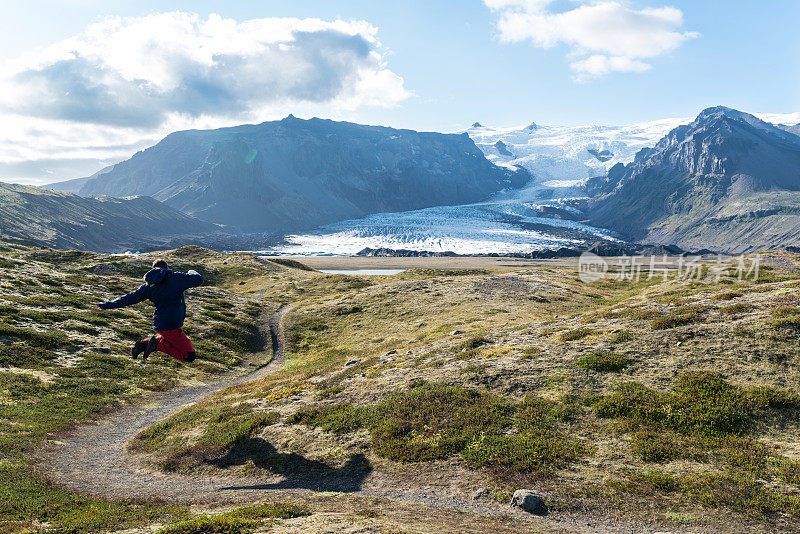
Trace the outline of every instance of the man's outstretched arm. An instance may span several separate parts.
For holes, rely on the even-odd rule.
[[[110,301],[99,303],[96,305],[101,309],[110,309],[119,308],[139,303],[146,299],[148,295],[148,284],[144,283],[136,290],[128,293]]]
[[[187,289],[197,287],[203,284],[204,280],[202,276],[197,271],[193,270],[189,270],[187,273],[173,272],[172,275],[179,279],[186,290]]]

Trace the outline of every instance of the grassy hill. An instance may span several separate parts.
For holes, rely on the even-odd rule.
[[[161,246],[177,236],[212,234],[219,231],[220,227],[185,215],[149,197],[120,198],[100,197],[86,198],[71,194],[38,187],[0,183],[0,235],[27,240],[46,246],[64,249],[74,248],[118,252]]]
[[[141,308],[98,316],[86,303],[136,285],[132,275],[147,259],[120,261],[89,253],[34,250],[8,242],[1,251],[3,272],[0,395],[2,494],[25,505],[0,504],[0,514],[15,532],[44,523],[81,532],[159,525],[175,532],[248,532],[266,529],[266,518],[272,531],[461,532],[583,531],[592,528],[609,531],[682,530],[709,532],[795,531],[800,512],[800,405],[796,346],[800,335],[800,257],[787,253],[763,253],[757,280],[737,278],[735,260],[704,265],[693,279],[669,275],[625,281],[617,264],[604,280],[588,285],[579,281],[574,265],[563,259],[490,269],[412,269],[394,276],[356,277],[285,268],[244,255],[221,255],[190,246],[168,254],[173,262],[204,265],[214,285],[191,292],[191,335],[226,348],[217,356],[209,345],[199,351],[208,359],[187,368],[160,357],[144,368],[124,359],[126,344],[147,327]],[[281,304],[293,305],[285,320],[288,349],[286,367],[262,380],[229,388],[142,432],[131,445],[134,453],[153,468],[175,475],[208,479],[220,475],[285,480],[293,501],[268,510],[231,512],[229,508],[189,508],[183,503],[107,502],[76,496],[38,482],[20,492],[32,449],[59,433],[69,421],[90,419],[145,390],[160,389],[235,365],[257,310],[274,310]],[[550,516],[534,524],[514,515],[508,503],[513,490],[530,488],[546,496]],[[482,516],[452,510],[480,504]],[[218,322],[236,325],[234,332],[213,328]]]
[[[541,268],[512,272],[411,270],[391,277],[362,278],[295,271],[273,276],[266,297],[294,304],[288,319],[291,348],[287,369],[263,381],[220,394],[141,434],[135,447],[162,470],[205,475],[262,472],[293,478],[299,471],[315,469],[315,483],[348,475],[354,487],[374,491],[389,488],[406,498],[454,499],[469,502],[477,490],[485,490],[479,500],[507,504],[514,489],[533,488],[547,495],[552,517],[599,520],[610,528],[685,528],[714,531],[791,530],[800,512],[800,438],[796,348],[800,318],[798,257],[782,254],[768,256],[757,281],[738,281],[730,264],[719,281],[706,266],[702,280],[661,279],[580,283],[572,265],[542,262]],[[248,437],[221,435],[211,422],[234,405],[241,420],[272,413],[273,423]],[[215,447],[207,447],[209,434],[216,435]]]

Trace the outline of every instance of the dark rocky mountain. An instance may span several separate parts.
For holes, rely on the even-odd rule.
[[[75,190],[82,195],[103,194],[113,196],[148,195],[190,215],[245,231],[291,232],[335,221],[360,217],[372,213],[405,211],[440,205],[464,204],[483,200],[502,189],[522,187],[531,177],[525,170],[513,171],[491,164],[467,135],[428,133],[318,119],[303,120],[290,116],[280,121],[203,131],[184,131],[171,134],[154,146],[81,182],[63,182],[50,187]]]
[[[602,150],[598,150],[593,148],[588,148],[587,152],[595,157],[599,161],[603,162],[608,161],[613,158],[614,154],[610,151],[606,149]]]
[[[216,225],[192,218],[149,197],[140,197],[121,199],[106,197],[85,198],[72,194],[37,187],[0,183],[0,234],[30,241],[55,248],[65,248],[109,252],[117,252],[155,247],[166,244],[180,237],[184,241],[192,236],[215,234],[221,229]]]
[[[613,166],[606,176],[592,179],[587,183],[587,191],[594,197],[588,206],[592,224],[612,229],[633,240],[648,243],[668,243],[691,249],[706,248],[719,251],[738,252],[800,244],[800,137],[742,112],[723,107],[704,109],[692,123],[675,128],[653,148],[640,150],[631,164]]]
[[[503,141],[499,140],[494,144],[494,145],[498,152],[502,155],[512,157],[514,156],[512,152],[510,152],[507,146]]]

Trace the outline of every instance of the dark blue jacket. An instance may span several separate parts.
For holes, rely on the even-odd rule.
[[[199,286],[203,283],[203,277],[195,271],[191,270],[187,273],[177,272],[161,268],[154,268],[144,275],[145,282],[136,290],[113,300],[99,304],[100,309],[119,308],[135,304],[148,299],[156,306],[153,315],[153,328],[158,331],[164,331],[176,329],[182,327],[185,319],[186,306],[183,293],[187,289]]]

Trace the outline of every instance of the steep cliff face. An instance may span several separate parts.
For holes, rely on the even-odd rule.
[[[219,232],[219,226],[189,217],[149,197],[140,197],[121,199],[105,197],[87,198],[37,187],[0,183],[0,234],[28,240],[56,248],[69,248],[108,252],[117,252],[155,246],[165,243],[179,236],[206,236]]]
[[[640,150],[632,163],[615,165],[606,176],[592,179],[587,184],[587,190],[594,198],[590,205],[590,215],[593,224],[613,229],[633,239],[649,242],[674,243],[684,248],[708,248],[729,251],[739,251],[798,243],[800,239],[800,219],[797,214],[800,185],[800,137],[742,112],[722,107],[706,109],[690,124],[674,128],[654,148]]]
[[[372,213],[418,209],[438,205],[453,205],[480,201],[503,189],[521,187],[531,178],[527,171],[497,167],[488,161],[467,135],[427,133],[317,119],[303,120],[289,116],[285,120],[215,130],[176,132],[155,145],[79,184],[80,195],[104,194],[114,196],[149,195],[191,215],[247,231],[295,231],[338,220],[357,218]]]

